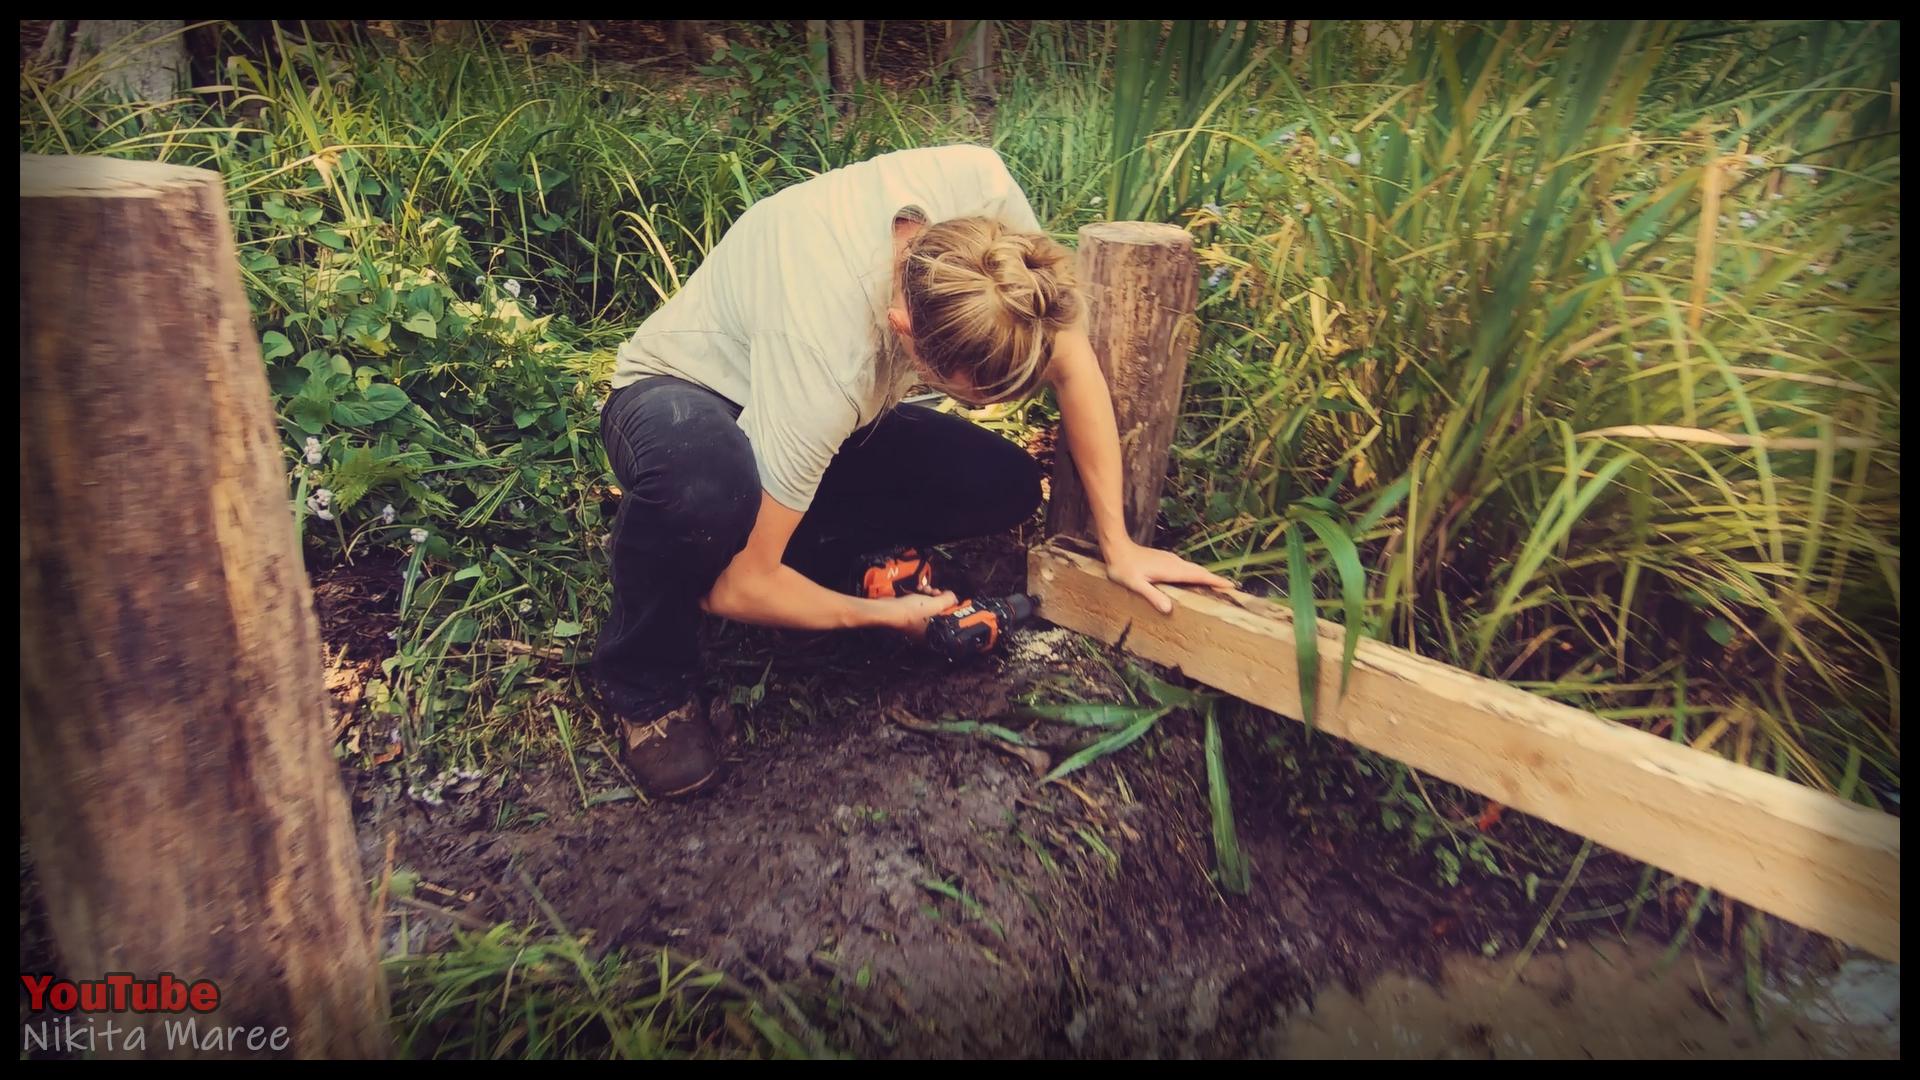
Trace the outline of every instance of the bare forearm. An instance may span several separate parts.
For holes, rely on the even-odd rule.
[[[786,629],[827,630],[889,625],[887,610],[882,603],[830,591],[782,563],[769,571],[750,571],[738,566],[728,567],[701,605],[710,612],[740,622]]]
[[[1122,488],[1123,467],[1114,411],[1108,386],[1084,334],[1061,334],[1056,344],[1060,372],[1053,386],[1062,415],[1069,451],[1089,503],[1095,536],[1103,551],[1111,551],[1128,537],[1124,519]]]

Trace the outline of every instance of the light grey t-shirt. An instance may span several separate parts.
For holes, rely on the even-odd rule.
[[[874,385],[876,331],[892,294],[893,221],[904,210],[916,207],[930,224],[974,215],[996,218],[1018,232],[1041,232],[1028,201],[997,153],[985,147],[958,145],[893,152],[816,176],[757,202],[736,221],[674,296],[653,313],[619,350],[611,386],[616,389],[651,375],[671,375],[707,388],[744,407],[738,422],[750,439],[763,487],[782,505],[803,512],[810,504],[828,464],[848,435],[873,419],[883,396]]]

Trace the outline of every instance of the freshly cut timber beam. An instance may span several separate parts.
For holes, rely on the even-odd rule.
[[[1775,916],[1899,962],[1899,820],[1893,817],[1372,640],[1360,641],[1346,696],[1336,701],[1344,640],[1340,628],[1321,624],[1318,728],[1708,887]],[[1191,678],[1283,715],[1301,716],[1293,621],[1281,606],[1242,593],[1163,587],[1176,606],[1163,616],[1137,595],[1107,580],[1104,565],[1057,542],[1029,553],[1029,586],[1043,618],[1183,672]]]

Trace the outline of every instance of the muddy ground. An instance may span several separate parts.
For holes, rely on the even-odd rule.
[[[716,698],[766,677],[758,706],[719,709],[736,734],[724,783],[686,803],[582,803],[625,785],[598,747],[582,753],[580,783],[558,762],[522,768],[430,809],[368,773],[349,773],[369,875],[381,873],[388,836],[396,837],[396,858],[471,917],[544,922],[536,891],[572,930],[591,930],[596,945],[641,951],[664,944],[748,979],[770,981],[799,1006],[827,1043],[861,1056],[1237,1056],[1241,1055],[1522,1056],[1792,1056],[1872,1052],[1814,1022],[1755,1032],[1742,1003],[1740,979],[1707,927],[1674,976],[1654,979],[1647,958],[1662,951],[1674,914],[1650,908],[1646,936],[1600,966],[1590,945],[1552,935],[1517,989],[1496,992],[1539,912],[1514,890],[1483,880],[1446,891],[1342,821],[1369,815],[1373,795],[1325,778],[1354,775],[1351,751],[1332,740],[1269,742],[1274,731],[1228,725],[1230,776],[1240,837],[1254,869],[1250,895],[1230,898],[1215,887],[1201,721],[1177,712],[1134,748],[1054,785],[1039,785],[1032,764],[979,737],[922,734],[898,722],[997,718],[1064,755],[1078,735],[1008,718],[1012,704],[1041,685],[1089,699],[1120,699],[1122,657],[1046,626],[1018,636],[1004,655],[951,666],[880,636],[797,635],[710,626],[707,648]],[[1020,589],[1025,567],[1019,542],[1006,538],[958,551],[989,595]],[[1637,866],[1590,869],[1574,903],[1629,891]],[[1505,964],[1480,955],[1486,941],[1503,942]],[[1453,993],[1414,994],[1443,976]],[[1655,1001],[1661,1023],[1637,1022]],[[1798,962],[1819,952],[1799,939]],[[1396,1015],[1370,1040],[1369,1023]]]
[[[1017,637],[1004,655],[952,666],[880,636],[780,634],[714,624],[706,632],[711,691],[724,702],[736,686],[764,685],[759,703],[718,708],[735,734],[723,783],[685,803],[637,801],[593,731],[581,739],[578,780],[564,761],[487,762],[484,779],[430,807],[407,794],[402,762],[343,770],[370,880],[402,868],[421,875],[413,900],[389,910],[387,948],[415,953],[447,944],[455,927],[505,920],[591,932],[592,945],[642,955],[661,945],[703,959],[793,1005],[822,1044],[859,1056],[1770,1057],[1898,1056],[1898,970],[1855,960],[1847,1007],[1835,1006],[1820,944],[1778,928],[1767,1030],[1754,1029],[1737,971],[1709,925],[1664,975],[1652,970],[1686,900],[1649,907],[1638,936],[1622,945],[1591,921],[1592,939],[1551,934],[1515,987],[1502,985],[1540,910],[1511,887],[1483,878],[1439,890],[1425,866],[1353,823],[1378,817],[1349,748],[1270,718],[1225,726],[1235,815],[1253,874],[1250,894],[1235,898],[1215,887],[1201,721],[1175,712],[1137,745],[1056,785],[1039,785],[1032,764],[979,737],[923,734],[900,722],[996,718],[1064,756],[1080,736],[1009,715],[1021,695],[1043,686],[1088,699],[1120,699],[1123,658],[1061,630],[1040,626]],[[360,665],[376,664],[398,587],[391,568],[365,562],[316,575],[315,592],[332,660],[331,680],[345,741]],[[1019,537],[975,544],[960,552],[988,594],[1017,590],[1025,576]],[[1638,867],[1594,859],[1566,908],[1599,907],[1629,892]],[[49,951],[23,847],[23,953]],[[1544,828],[1511,815],[1495,830]]]

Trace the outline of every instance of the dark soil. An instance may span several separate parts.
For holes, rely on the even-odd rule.
[[[479,920],[548,923],[543,899],[567,929],[636,955],[663,944],[790,995],[829,1043],[859,1055],[1225,1056],[1269,1051],[1287,1013],[1329,987],[1361,988],[1388,969],[1437,977],[1443,957],[1491,940],[1522,942],[1539,912],[1514,890],[1483,881],[1443,892],[1420,883],[1429,871],[1355,824],[1377,816],[1372,792],[1357,788],[1352,751],[1328,738],[1285,742],[1293,766],[1282,774],[1268,737],[1299,730],[1269,717],[1227,726],[1230,778],[1241,842],[1254,868],[1249,896],[1229,897],[1216,888],[1201,721],[1176,712],[1133,748],[1054,785],[1040,786],[1027,763],[975,737],[919,734],[890,719],[899,710],[913,720],[1000,718],[1064,756],[1078,732],[1036,729],[1006,715],[1020,693],[1049,681],[1087,699],[1124,699],[1119,657],[1057,630],[1032,630],[1006,655],[953,666],[877,636],[782,634],[715,625],[705,634],[717,713],[739,729],[724,782],[685,803],[606,802],[583,810],[583,796],[624,795],[625,780],[598,745],[582,748],[579,784],[563,761],[502,769],[473,791],[431,809],[399,794],[397,781],[349,770],[368,875],[382,874],[388,837],[397,837],[395,864],[420,873],[429,898]],[[958,553],[989,595],[1021,588],[1024,537],[969,544]],[[374,641],[357,627],[371,571],[358,569],[350,587],[329,576],[318,587],[329,640]],[[453,922],[411,911],[409,950],[442,943]],[[753,709],[725,704],[732,687],[754,684],[765,670],[764,696]],[[1628,866],[1612,876],[1592,869],[1593,893],[1631,890]],[[1663,927],[1667,916],[1651,905],[1645,923]]]
[[[1234,816],[1253,872],[1250,894],[1233,898],[1216,888],[1201,721],[1175,712],[1138,744],[1057,784],[1040,785],[1028,763],[978,737],[918,734],[896,721],[999,718],[1062,757],[1085,738],[1009,715],[1021,693],[1047,684],[1087,699],[1124,700],[1120,657],[1051,627],[1024,630],[1005,655],[952,665],[878,636],[784,634],[713,624],[705,634],[717,715],[737,730],[723,782],[685,803],[637,801],[593,732],[581,741],[578,782],[564,760],[489,764],[487,778],[431,808],[406,795],[401,763],[343,770],[370,880],[396,866],[421,875],[414,902],[389,906],[387,948],[417,952],[447,945],[456,926],[509,921],[559,927],[637,957],[665,945],[793,1001],[825,1043],[862,1056],[1229,1056],[1276,1053],[1291,1016],[1331,989],[1356,995],[1389,970],[1436,979],[1444,961],[1490,941],[1523,942],[1539,910],[1508,886],[1482,877],[1445,891],[1430,887],[1430,867],[1367,828],[1378,811],[1351,749],[1261,714],[1225,725]],[[317,573],[315,591],[344,742],[357,684],[387,653],[401,565],[368,558]],[[1021,588],[1024,536],[966,544],[957,553],[989,595]],[[52,950],[23,845],[21,945],[30,970],[51,966]],[[1566,909],[1604,904],[1631,890],[1633,868],[1593,862]],[[764,695],[752,708],[727,704],[733,688],[762,682]],[[1674,915],[1651,904],[1642,924],[1664,931]]]

